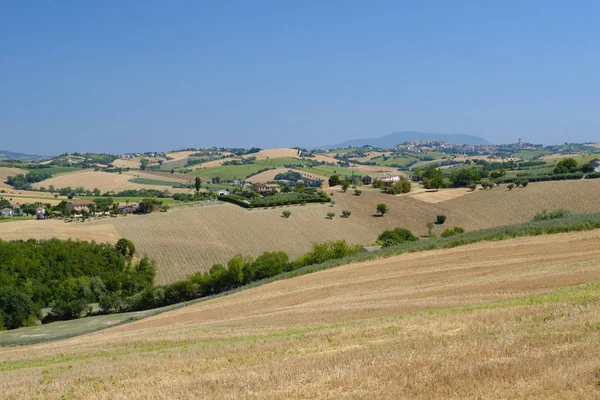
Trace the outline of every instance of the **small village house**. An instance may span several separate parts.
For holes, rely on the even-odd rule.
[[[91,209],[95,206],[95,202],[90,200],[74,200],[70,202],[65,206],[65,211],[68,213],[80,213],[84,211],[89,213]]]
[[[45,207],[37,207],[36,210],[36,217],[38,220],[47,218],[46,217],[46,212],[44,208]]]
[[[129,213],[133,213],[137,211],[137,204],[125,204],[127,205],[122,205],[118,206],[118,208],[119,212],[124,214]]]
[[[252,187],[253,191],[260,194],[268,193],[272,191],[280,192],[281,188],[279,184],[254,183]]]

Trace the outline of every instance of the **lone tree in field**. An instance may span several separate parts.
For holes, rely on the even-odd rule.
[[[354,193],[356,196],[360,196],[362,193],[363,192],[359,189],[355,189]]]
[[[287,210],[285,210],[282,212],[282,216],[285,218],[289,218],[291,214],[291,211]]]
[[[199,191],[201,187],[202,182],[200,177],[196,177],[195,180],[195,185],[196,193],[198,196]]]
[[[382,203],[380,205],[379,203],[376,207],[377,212],[379,212],[381,216],[384,216],[388,211],[389,210],[387,205]]]
[[[350,185],[351,184],[347,181],[343,181],[342,184],[342,188],[343,192],[346,192],[348,189]]]
[[[447,218],[445,215],[437,215],[436,218],[436,224],[440,225],[444,224]]]
[[[512,183],[509,183],[507,186],[507,187],[509,190],[510,191],[516,186]]]
[[[428,236],[430,237],[432,236],[432,232],[435,225],[434,222],[427,222],[426,225],[428,232]]]
[[[347,210],[342,210],[342,215],[340,215],[344,218],[349,218],[350,214],[351,216],[351,211]]]
[[[333,219],[335,217],[335,213],[333,212],[329,212],[328,211],[327,216],[329,219]]]

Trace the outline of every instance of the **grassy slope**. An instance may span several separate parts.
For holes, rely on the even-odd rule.
[[[275,158],[259,160],[252,164],[242,165],[228,165],[210,168],[200,168],[188,174],[194,176],[200,176],[204,181],[209,180],[214,177],[219,177],[223,180],[244,179],[249,175],[255,173],[264,168],[282,168],[286,165],[294,165],[294,169],[301,169],[321,175],[329,176],[336,173],[352,175],[351,169],[326,165],[320,165],[313,167],[304,167],[305,162],[296,158],[291,158]]]
[[[170,181],[158,180],[143,178],[134,178],[129,180],[129,182],[141,184],[139,185],[154,185],[171,187],[176,186],[180,186],[181,182]]]
[[[413,398],[597,398],[600,394],[596,352],[600,312],[600,287],[596,282],[600,277],[600,231],[475,244],[460,248],[407,255],[346,266],[256,288],[86,336],[52,344],[0,350],[0,379],[11,383],[0,387],[1,398],[30,398],[41,392],[44,397],[124,398],[173,397],[239,398],[251,393],[253,398]]]

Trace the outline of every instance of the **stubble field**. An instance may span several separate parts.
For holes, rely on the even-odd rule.
[[[20,174],[26,174],[29,172],[20,168],[0,167],[0,189],[11,189],[13,188],[5,183],[5,182],[9,176],[14,176]]]
[[[186,192],[190,190],[173,188],[158,185],[146,184],[139,184],[128,181],[137,177],[158,180],[162,179],[155,174],[147,173],[143,171],[127,171],[120,174],[89,170],[83,170],[75,172],[59,175],[32,185],[33,187],[38,188],[43,187],[47,188],[52,184],[56,189],[61,188],[72,187],[70,188],[82,187],[87,190],[100,189],[102,192],[113,191],[117,192],[127,190],[154,189],[162,191],[166,189],[173,193]]]
[[[404,226],[421,237],[427,234],[426,222],[434,220],[439,213],[448,216],[445,225],[434,227],[434,234],[455,226],[463,226],[467,231],[530,221],[538,211],[565,208],[575,212],[600,212],[597,196],[600,191],[600,181],[531,183],[527,188],[509,191],[503,186],[486,191],[480,190],[473,193],[462,189],[395,196],[382,194],[375,190],[364,190],[361,196],[329,188],[328,193],[334,193],[335,206],[315,204],[311,205],[248,210],[230,204],[178,207],[166,213],[105,219],[75,225],[53,220],[57,226],[50,230],[40,228],[35,237],[69,236],[75,238],[90,238],[90,228],[99,225],[99,230],[117,232],[117,236],[132,239],[140,255],[147,255],[157,262],[158,269],[157,282],[163,284],[184,278],[191,273],[208,270],[215,263],[226,263],[234,254],[256,256],[265,251],[283,250],[293,258],[308,251],[313,243],[343,239],[353,244],[371,245],[383,230]],[[29,239],[31,225],[23,225],[22,221],[3,225],[0,239]],[[391,211],[383,217],[374,216],[377,203],[387,203]],[[350,218],[340,218],[341,211],[346,209],[352,212]],[[285,208],[293,212],[288,219],[281,216]],[[337,215],[333,220],[326,219],[326,214],[332,211]],[[10,233],[3,228],[11,224]]]
[[[118,327],[67,340],[18,348],[0,348],[0,398],[13,400],[23,398],[150,399],[169,398],[262,399],[457,398],[500,399],[527,398],[571,398],[592,399],[600,397],[600,368],[597,357],[600,313],[600,230],[484,243],[450,249],[410,254],[345,266],[274,283],[222,297]]]

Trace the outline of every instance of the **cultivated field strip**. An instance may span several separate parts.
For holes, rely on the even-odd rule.
[[[61,221],[27,221],[4,224],[0,228],[0,240],[56,237],[103,241],[116,241],[120,236],[133,240],[140,255],[148,255],[156,261],[158,269],[157,283],[165,283],[184,278],[191,273],[208,270],[215,263],[225,264],[234,254],[256,256],[265,251],[285,251],[293,258],[308,251],[313,243],[343,239],[353,244],[371,245],[383,230],[402,226],[421,236],[427,235],[426,222],[435,220],[437,214],[447,215],[446,224],[433,228],[436,234],[454,226],[463,226],[467,231],[530,221],[538,211],[564,208],[577,212],[600,212],[600,204],[597,200],[600,189],[600,181],[583,181],[534,183],[525,188],[508,190],[504,186],[488,191],[479,190],[450,200],[437,202],[446,192],[394,196],[382,194],[375,190],[365,189],[360,197],[331,188],[327,193],[334,193],[335,206],[317,204],[248,211],[232,205],[195,206],[176,208],[166,213],[105,219],[91,222],[66,224]],[[387,203],[391,211],[383,217],[373,216],[377,203]],[[353,213],[348,219],[338,217],[345,208]],[[288,219],[281,217],[282,211],[288,209],[293,213]],[[333,220],[326,219],[326,214],[331,211],[337,214]]]
[[[489,399],[536,398],[561,398],[596,399],[600,394],[597,354],[600,284],[600,230],[481,243],[456,248],[408,254],[344,266],[258,287],[124,325],[76,338],[24,347],[0,349],[0,395],[3,399],[72,397],[96,399],[163,398],[265,399],[396,398],[476,398]]]

